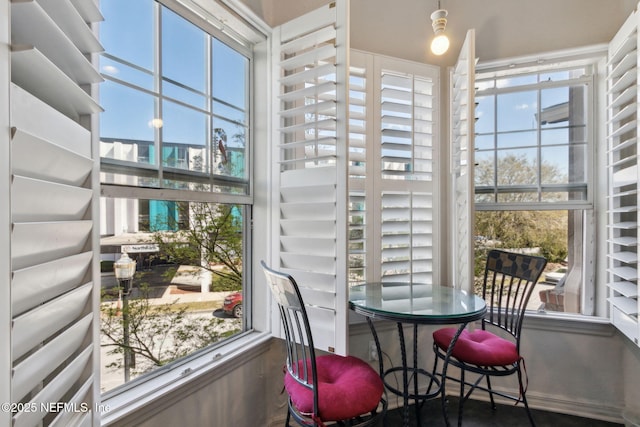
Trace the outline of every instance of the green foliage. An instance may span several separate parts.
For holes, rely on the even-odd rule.
[[[562,263],[567,259],[568,255],[568,251],[566,241],[560,241],[552,235],[547,235],[545,240],[540,245],[541,251],[541,255],[545,257],[549,262],[554,263]]]
[[[482,236],[482,241],[476,242],[478,247],[488,246],[514,249],[521,248],[539,248],[542,254],[551,262],[563,262],[568,253],[568,211],[516,210],[508,210],[476,211],[475,220],[475,236]],[[509,154],[499,158],[496,177],[493,160],[480,160],[475,169],[476,185],[493,187],[495,183],[504,189],[511,186],[518,188],[535,187],[537,183],[537,166],[525,156]],[[506,204],[524,204],[538,201],[538,192],[515,191],[500,193],[497,200],[493,199],[494,195],[478,195],[479,201],[498,202]],[[543,163],[540,167],[541,181],[548,184],[565,182],[566,178],[555,166]],[[552,201],[554,196],[559,200],[564,196],[545,193],[546,199]],[[486,259],[486,253],[475,251],[478,259]],[[484,263],[476,264],[476,269],[482,270]]]
[[[212,281],[210,291],[213,292],[238,291],[242,289],[241,285],[238,281],[233,278],[231,278],[219,275],[217,275],[212,278]]]
[[[487,246],[506,248],[539,248],[542,255],[546,257],[549,262],[562,262],[567,257],[568,251],[568,216],[567,211],[477,211],[475,219],[476,236],[483,236],[487,238],[485,242],[480,242],[480,246]]]
[[[215,278],[214,282],[220,281],[226,287],[240,289],[242,285],[242,224],[238,206],[232,205],[220,205],[205,203],[180,204],[181,217],[189,218],[189,227],[175,232],[158,231],[154,232],[154,239],[160,248],[160,252],[167,256],[170,260],[178,264],[200,266],[211,271]]]

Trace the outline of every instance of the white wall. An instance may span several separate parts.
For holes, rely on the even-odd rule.
[[[282,365],[284,358],[284,348],[281,341],[274,339],[255,348],[247,349],[241,356],[218,367],[214,373],[202,375],[184,387],[170,394],[154,400],[144,407],[108,425],[127,427],[134,425],[140,427],[171,426],[190,427],[210,426],[215,427],[222,426],[245,427],[268,426],[271,419],[283,420],[286,413],[286,399],[282,391]]]
[[[639,388],[634,380],[640,361],[640,352],[626,344],[627,340],[608,323],[588,324],[574,320],[552,321],[541,316],[534,316],[525,320],[521,350],[525,360],[529,383],[527,397],[531,407],[546,410],[621,423],[626,399],[627,405],[637,405]],[[383,349],[390,358],[393,366],[400,366],[400,352],[396,325],[388,322],[376,322]],[[432,338],[431,334],[436,326],[424,326],[419,329],[419,348],[421,367],[430,370],[433,363]],[[367,359],[367,348],[371,335],[365,323],[351,327],[351,349],[353,355]],[[517,391],[517,379],[513,377],[492,380],[493,388],[512,392]],[[412,329],[405,327],[408,353],[411,358]],[[457,394],[459,390],[457,384],[449,383],[447,387],[448,394]],[[478,392],[473,395],[474,399],[487,400],[486,393]],[[390,367],[389,359],[385,358],[385,370]],[[457,369],[448,370],[451,375],[457,376]],[[523,423],[526,423],[526,414],[522,408]],[[632,370],[629,374],[623,366]]]

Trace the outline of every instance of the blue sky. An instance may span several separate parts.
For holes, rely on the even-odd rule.
[[[155,129],[161,122],[164,141],[193,144],[204,144],[208,133],[206,114],[169,101],[162,101],[163,121],[158,121],[156,111],[156,96],[108,81],[101,86],[101,103],[105,111],[101,117],[101,136],[128,139],[153,140]],[[100,25],[100,37],[106,53],[135,65],[131,67],[105,57],[101,58],[101,72],[127,82],[144,90],[156,92],[155,83],[151,74],[155,69],[156,56],[154,38],[155,27],[154,10],[157,6],[153,0],[101,0],[101,9],[106,20]],[[166,8],[162,8],[161,18],[163,27],[162,48],[162,64],[163,76],[176,82],[163,81],[164,94],[201,109],[207,109],[207,99],[201,93],[206,92],[207,80],[207,34]],[[214,119],[212,126],[224,128],[228,136],[234,135],[243,129],[232,121],[247,122],[247,117],[241,110],[246,109],[246,97],[245,78],[247,70],[247,58],[213,38],[212,49],[213,96],[223,102],[213,102],[214,114],[218,114],[231,120]]]

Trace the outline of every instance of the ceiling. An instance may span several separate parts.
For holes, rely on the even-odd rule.
[[[448,53],[440,57],[433,56],[427,48],[433,34],[429,16],[438,6],[437,0],[351,0],[351,47],[401,58],[445,66],[453,64],[467,30],[474,27],[476,34],[476,53],[480,61],[499,59],[603,43],[607,43],[637,5],[636,0],[538,0],[534,1],[516,0],[441,0],[441,7],[448,10],[447,32],[451,40],[451,47]],[[272,27],[329,3],[327,0],[240,0]]]

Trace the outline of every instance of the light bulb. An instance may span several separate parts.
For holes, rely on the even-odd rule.
[[[431,46],[431,51],[436,55],[441,55],[445,53],[448,49],[450,43],[448,37],[444,34],[441,33],[435,37],[432,41]]]

